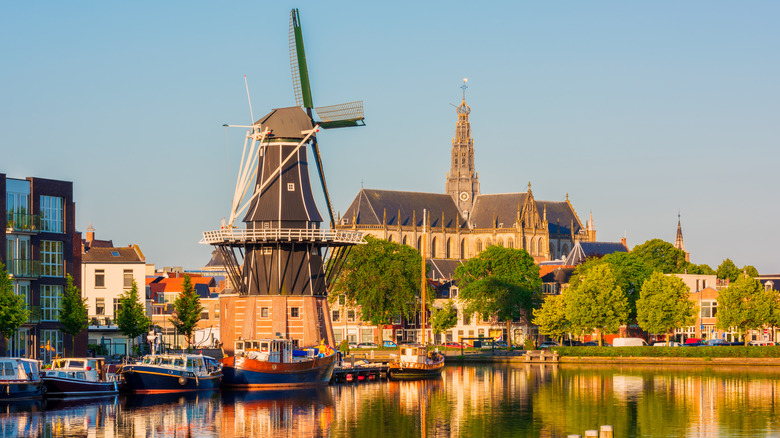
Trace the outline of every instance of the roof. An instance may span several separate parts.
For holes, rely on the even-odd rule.
[[[469,219],[470,223],[476,228],[505,228],[513,227],[517,219],[518,213],[518,209],[522,209],[527,197],[527,193],[509,193],[505,194],[486,194],[477,196]]]
[[[112,240],[102,240],[94,239],[92,240],[82,239],[83,244],[86,251],[92,248],[109,248],[114,247]]]
[[[183,288],[184,277],[178,277],[176,278],[165,278],[159,281],[159,284],[162,285],[164,292],[181,292]],[[216,287],[216,280],[212,277],[190,277],[190,281],[193,286],[201,284],[205,285],[208,287]]]
[[[431,267],[433,271],[428,275],[433,279],[450,279],[454,278],[455,271],[457,267],[463,264],[463,260],[445,259],[428,259],[427,262]]]
[[[401,226],[422,226],[423,214],[425,209],[430,215],[430,226],[435,227],[441,227],[443,221],[446,228],[455,228],[457,224],[461,227],[465,226],[465,222],[461,217],[457,207],[451,196],[446,194],[441,194],[365,189],[361,189],[356,197],[341,219],[341,225],[351,225],[354,216],[358,225],[382,225],[386,213],[388,226],[397,226],[400,222]]]
[[[82,255],[82,263],[144,263],[145,261],[144,257],[133,247],[92,247]]]
[[[302,139],[306,136],[300,132],[313,129],[311,120],[301,107],[297,107],[276,108],[255,123],[261,123],[262,129],[269,128],[270,130],[268,137],[273,138],[289,138]]]
[[[225,269],[225,265],[223,257],[217,249],[214,249],[211,254],[211,258],[208,263],[203,268],[214,268]]]
[[[567,257],[565,263],[566,265],[575,266],[581,264],[587,259],[593,257],[602,257],[606,255],[618,252],[628,252],[627,248],[620,242],[577,242]]]
[[[573,266],[555,266],[553,270],[546,272],[542,275],[540,275],[543,283],[547,283],[568,284],[573,273],[576,267]]]

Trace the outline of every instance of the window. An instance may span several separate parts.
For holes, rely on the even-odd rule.
[[[41,350],[41,358],[52,359],[63,352],[63,337],[59,330],[41,330],[41,342],[40,346]]]
[[[269,316],[269,308],[267,307],[261,307],[260,312],[261,319],[262,318],[268,318]]]
[[[105,298],[100,297],[102,298],[96,298],[95,307],[96,315],[104,315],[105,313]]]
[[[215,320],[219,320],[220,318],[220,309],[219,307],[215,307],[214,310],[214,318]]]
[[[452,298],[456,298],[458,296],[459,288],[454,286],[450,288],[450,295]]]
[[[41,229],[46,232],[63,233],[64,225],[63,203],[63,198],[59,197],[41,195],[40,200]]]
[[[291,307],[290,310],[290,317],[293,318],[299,318],[300,316],[300,308],[296,307]]]
[[[701,301],[701,318],[708,318],[715,317],[717,312],[717,301]]]
[[[340,319],[340,314],[339,310],[333,310],[332,313],[332,321],[339,321]]]
[[[95,273],[95,287],[98,288],[104,288],[105,286],[105,273],[103,269],[97,270],[96,268]]]
[[[122,307],[120,303],[120,299],[118,298],[114,298],[113,301],[113,313],[115,317],[119,312],[119,311]]]
[[[347,316],[348,322],[354,322],[355,320],[355,310],[348,310],[347,312]]]
[[[394,317],[392,323],[394,325],[401,325],[402,323],[402,317],[399,315],[398,315]]]
[[[373,342],[373,329],[367,329],[363,328],[365,329],[361,329],[361,338],[360,342],[369,343],[369,342]]]
[[[48,276],[63,277],[63,242],[59,241],[41,241],[40,247],[42,276]]]
[[[63,290],[63,286],[59,285],[41,285],[40,293],[41,293],[40,299],[41,303],[42,320],[47,321],[57,321],[59,316],[60,301]]]
[[[471,323],[470,318],[471,320],[471,315],[465,314],[464,312],[463,317],[463,325],[470,325]]]
[[[206,308],[201,314],[201,319],[204,320],[208,320],[209,318],[209,312]]]
[[[290,191],[294,191],[295,189],[295,184],[293,183],[288,183],[287,186],[287,190]]]
[[[269,247],[264,247],[263,250],[263,254],[266,255],[272,255],[273,253],[273,248]]]
[[[123,287],[126,288],[130,288],[132,287],[133,279],[133,271],[131,270],[126,269],[124,270],[123,271]]]
[[[342,342],[343,338],[343,329],[335,329],[334,327],[333,331],[335,343],[338,344]]]

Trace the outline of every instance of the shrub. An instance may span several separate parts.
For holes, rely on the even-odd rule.
[[[679,347],[657,347],[643,346],[641,347],[552,347],[551,350],[557,351],[560,356],[579,357],[681,357],[704,358],[780,358],[780,346],[735,346],[725,347],[719,346]]]

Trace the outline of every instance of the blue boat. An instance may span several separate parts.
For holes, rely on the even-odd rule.
[[[219,389],[222,378],[222,371],[219,362],[209,356],[190,354],[163,354],[161,355],[149,355],[142,358],[138,363],[122,365],[119,373],[125,381],[126,389],[131,392],[149,394],[208,390]]]
[[[326,344],[299,350],[294,349],[291,341],[287,339],[263,339],[261,340],[242,340],[236,342],[235,355],[222,359],[224,375],[223,383],[225,387],[241,389],[276,389],[309,387],[329,384],[336,361],[336,352]]]
[[[40,372],[39,361],[32,359],[8,357],[2,357],[0,360],[0,401],[19,400],[26,399],[41,398],[43,385]]]

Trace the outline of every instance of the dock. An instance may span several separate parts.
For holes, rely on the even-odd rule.
[[[375,358],[372,351],[371,354],[351,355],[346,357],[335,366],[330,383],[344,383],[368,381],[374,381],[387,379],[387,371],[389,367],[390,358],[389,355]]]

